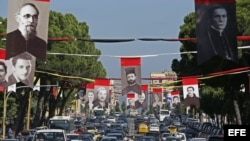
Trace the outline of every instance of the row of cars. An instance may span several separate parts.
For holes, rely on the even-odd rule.
[[[224,139],[224,134],[223,129],[213,125],[211,122],[201,122],[198,120],[193,118],[189,118],[187,117],[182,119],[182,122],[187,128],[185,132],[186,136],[188,137],[189,141],[197,141],[195,140],[204,141],[212,141],[210,140],[223,141]]]
[[[161,122],[157,116],[155,116],[151,115],[147,117],[143,116],[144,117],[136,117],[135,120],[135,125],[136,123],[135,129],[138,135],[139,134],[143,134],[143,136],[154,136],[156,141],[173,141],[171,140],[178,141],[209,141],[213,139],[215,140],[222,141],[224,138],[222,129],[215,126],[212,123],[208,122],[200,122],[196,119],[190,118],[186,116],[184,117],[177,115],[171,114],[173,115],[165,117]]]

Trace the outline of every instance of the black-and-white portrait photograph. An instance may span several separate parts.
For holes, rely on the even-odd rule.
[[[110,98],[109,90],[109,86],[95,86],[95,94],[94,98],[95,97],[93,101],[93,109],[96,108],[105,108],[105,109],[109,108]]]
[[[23,53],[13,57],[8,60],[6,60],[8,68],[7,70],[7,74],[8,78],[7,77],[8,85],[8,86],[21,82],[28,86],[32,88],[34,87],[33,80],[34,80],[35,66],[36,58],[27,52],[25,52]]]
[[[9,0],[7,24],[7,35],[6,40],[7,38],[6,53],[6,60],[11,58],[24,52],[28,52],[38,59],[42,61],[46,61],[47,42],[48,36],[48,32],[49,10],[49,2],[42,2],[31,0]]]
[[[4,88],[8,87],[7,72],[7,67],[5,59],[0,59],[0,86],[4,87]]]
[[[238,61],[237,40],[237,36],[236,31],[237,33],[236,18],[236,7],[235,3],[229,2],[231,3],[222,3],[200,4],[195,4],[196,18],[196,30],[198,58],[198,64],[200,65],[209,61],[214,58],[218,60],[218,61],[223,60],[221,61],[225,60],[237,63]]]
[[[135,95],[141,94],[141,80],[140,67],[138,66],[134,67],[136,66],[130,66],[126,67],[122,67],[122,95],[124,95],[128,93],[132,93],[137,94]]]

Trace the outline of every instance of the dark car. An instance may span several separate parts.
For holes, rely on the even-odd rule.
[[[135,141],[158,141],[158,139],[153,136],[143,136],[139,138],[137,138],[139,139]]]
[[[224,136],[222,135],[210,135],[212,136],[208,136],[207,141],[224,141]]]

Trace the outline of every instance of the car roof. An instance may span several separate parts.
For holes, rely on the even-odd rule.
[[[103,136],[102,139],[117,139],[117,137],[111,136]]]
[[[41,129],[43,130],[39,130],[35,131],[38,133],[43,132],[64,132],[64,130],[62,129]]]

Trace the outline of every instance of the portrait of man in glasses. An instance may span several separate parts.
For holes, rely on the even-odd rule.
[[[12,30],[9,32],[7,28],[7,35],[6,40],[7,38],[6,55],[6,59],[8,59],[25,52],[28,52],[35,57],[41,60],[41,61],[45,61],[46,59],[47,41],[38,36],[38,32],[37,30],[40,12],[37,6],[33,3],[23,3],[18,9],[13,16],[15,15],[15,19],[17,23],[18,24],[16,29]],[[13,21],[12,23],[7,22],[9,26],[13,25]],[[13,0],[9,2],[11,3]],[[12,18],[14,17],[10,17],[8,18]],[[46,23],[44,22],[44,24],[48,24]]]

